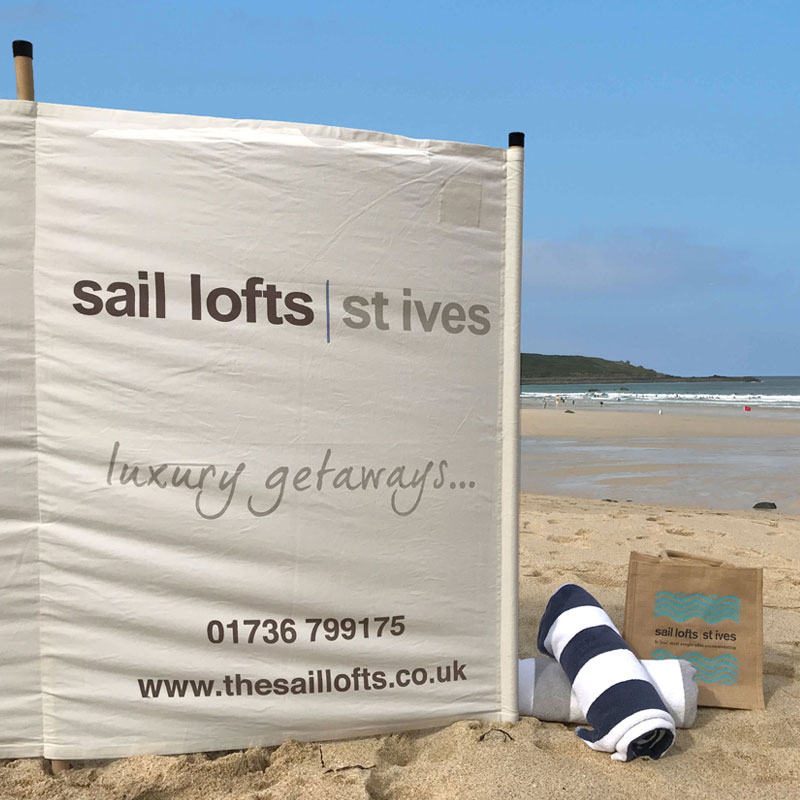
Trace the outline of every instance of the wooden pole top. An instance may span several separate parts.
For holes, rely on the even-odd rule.
[[[34,89],[32,59],[33,59],[33,47],[31,42],[24,40],[13,40],[12,45],[15,65],[17,92],[17,99],[34,101]]]

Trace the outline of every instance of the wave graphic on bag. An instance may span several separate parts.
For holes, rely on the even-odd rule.
[[[714,658],[708,657],[696,651],[678,655],[674,655],[663,648],[652,651],[651,658],[656,660],[669,659],[679,659],[688,661],[696,668],[695,681],[705,683],[716,683],[724,685],[731,685],[738,684],[738,659],[731,655],[722,655]]]
[[[715,595],[673,593],[666,591],[658,591],[655,596],[654,616],[665,616],[677,622],[684,622],[692,618],[698,618],[710,624],[716,624],[725,620],[731,620],[738,623],[740,618],[741,604],[739,597],[732,595],[719,596]]]

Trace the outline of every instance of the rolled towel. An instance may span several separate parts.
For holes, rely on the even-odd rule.
[[[581,709],[568,677],[558,662],[548,657],[539,657],[519,660],[518,681],[519,713],[545,721],[585,724],[587,720]],[[642,660],[641,662],[678,728],[691,728],[696,718],[698,686],[694,679],[696,669],[689,661],[678,659]]]
[[[565,584],[550,598],[540,625],[537,644],[541,652],[558,660],[571,683],[580,707],[592,729],[578,727],[575,732],[590,748],[610,753],[613,760],[628,761],[643,756],[658,759],[666,753],[674,741],[675,723],[642,664],[626,644],[602,607],[585,589],[573,584]]]

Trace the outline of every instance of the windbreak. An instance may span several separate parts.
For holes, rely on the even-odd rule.
[[[508,151],[329,127],[129,112],[0,101],[2,352],[0,604],[0,757],[96,758],[234,748],[442,725],[459,718],[516,719],[516,503],[518,256],[508,245]]]

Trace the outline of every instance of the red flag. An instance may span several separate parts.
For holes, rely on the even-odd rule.
[[[746,405],[744,406],[744,410],[745,412],[749,412],[751,411],[751,407]]]

